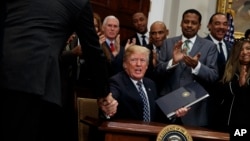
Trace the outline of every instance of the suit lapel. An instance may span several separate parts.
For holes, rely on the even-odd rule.
[[[136,41],[136,45],[141,45],[140,39],[137,35],[136,33],[135,35]]]
[[[201,47],[202,45],[200,37],[197,35],[197,37],[190,52],[191,53],[189,53],[191,57],[192,55],[192,57],[196,55],[199,51],[200,49],[201,51]]]
[[[124,77],[123,78],[126,85],[126,88],[128,92],[128,95],[130,95],[130,97],[135,97],[136,99],[140,99],[140,96],[136,87],[132,81],[126,73],[127,72],[122,72],[124,73]],[[133,95],[136,93],[137,93],[137,95]]]
[[[150,106],[150,110],[153,111],[156,110],[152,108],[154,108],[155,100],[155,96],[154,98],[155,94],[154,95],[152,87],[149,83],[149,82],[144,79],[143,80],[144,86],[146,90],[149,102]],[[151,113],[151,118],[152,116],[152,112]]]

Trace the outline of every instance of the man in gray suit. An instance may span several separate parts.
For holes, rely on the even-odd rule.
[[[96,80],[95,92],[104,96],[108,93],[108,90],[105,92],[107,82],[106,75],[105,59],[94,27],[93,18],[93,14],[90,2],[87,0],[50,0],[46,1],[38,0],[24,0],[20,1],[16,0],[4,1],[4,6],[2,0],[0,8],[1,14],[1,24],[0,34],[3,38],[0,43],[0,89],[1,93],[0,98],[0,129],[2,132],[0,133],[1,141],[6,141],[23,140],[27,141],[72,140],[65,137],[69,132],[64,132],[65,124],[62,108],[62,100],[59,65],[59,58],[69,36],[75,31],[78,36],[83,50],[83,56],[90,65],[92,78]]]
[[[197,10],[193,9],[189,9],[184,12],[182,18],[181,25],[182,31],[182,35],[177,37],[169,38],[165,40],[161,49],[161,53],[159,57],[159,63],[156,68],[158,73],[167,75],[163,90],[161,91],[161,95],[166,94],[180,87],[190,83],[196,81],[205,86],[210,84],[208,83],[213,83],[218,78],[217,59],[217,51],[214,43],[210,41],[200,37],[197,33],[200,28],[202,16]],[[203,126],[207,126],[207,101],[205,100],[192,106],[188,113],[182,118],[183,125]]]

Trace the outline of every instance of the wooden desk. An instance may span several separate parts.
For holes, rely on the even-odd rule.
[[[99,129],[105,132],[105,141],[155,141],[158,134],[165,126],[168,126],[166,124],[156,123],[150,122],[152,123],[146,123],[134,121],[107,121],[102,123],[99,127]],[[227,133],[217,132],[203,128],[191,127],[183,126],[189,133],[192,137],[194,141],[229,141],[229,134]]]

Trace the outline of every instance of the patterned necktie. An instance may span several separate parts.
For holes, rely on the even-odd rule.
[[[224,63],[226,60],[224,53],[223,54],[222,43],[221,42],[217,43],[219,44],[219,49],[220,51],[219,52],[218,59]]]
[[[142,82],[140,81],[137,82],[138,90],[138,91],[142,99],[143,103],[143,121],[149,122],[150,120],[150,110],[148,101],[146,96],[142,88]]]
[[[188,55],[190,51],[190,48],[189,43],[192,41],[188,40],[185,40],[184,43],[183,48],[184,52]]]
[[[114,44],[111,42],[110,44],[110,48],[112,52],[115,50]]]
[[[142,46],[146,46],[147,44],[145,38],[147,37],[144,35],[140,36],[142,37]]]

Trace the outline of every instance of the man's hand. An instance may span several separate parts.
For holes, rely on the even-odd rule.
[[[198,54],[197,54],[193,57],[186,55],[183,56],[183,60],[187,66],[192,67],[194,69],[198,64],[199,59],[201,55],[199,52]]]
[[[173,64],[171,65],[174,65],[178,63],[179,63],[179,60],[180,62],[183,58],[184,54],[182,51],[182,46],[183,42],[182,41],[178,41],[174,46],[173,51]]]
[[[73,55],[77,56],[81,56],[82,54],[82,52],[81,45],[76,45],[78,46],[74,47],[71,51]]]
[[[116,113],[118,104],[117,100],[116,100],[112,97],[112,93],[109,93],[109,95],[107,97],[98,99],[98,105],[105,114],[106,115],[111,117],[112,116]]]
[[[176,117],[181,117],[185,116],[190,109],[190,107],[186,108],[184,107],[182,108],[181,108],[175,111]]]
[[[106,41],[106,37],[100,32],[97,33],[97,34],[99,37],[99,43],[102,44]]]
[[[119,33],[116,37],[115,42],[115,50],[111,53],[115,56],[117,56],[119,54],[120,50],[120,35]]]
[[[128,39],[126,45],[125,46],[125,50],[129,47],[136,44],[136,38],[133,38],[131,42],[130,43],[130,39]]]

